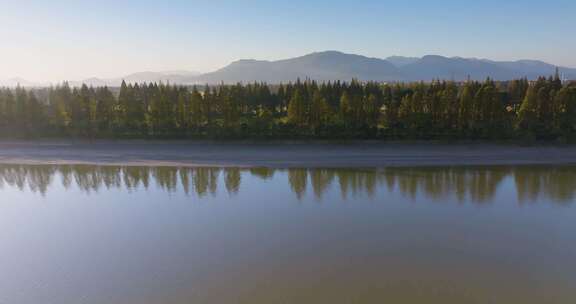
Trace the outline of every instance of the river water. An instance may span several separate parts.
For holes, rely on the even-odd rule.
[[[0,304],[95,304],[290,303],[576,303],[576,167],[564,166],[396,168],[374,169],[248,169],[86,166],[34,166],[0,165]]]

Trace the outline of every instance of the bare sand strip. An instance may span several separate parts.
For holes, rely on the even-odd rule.
[[[114,141],[81,142],[61,141],[35,141],[33,142],[0,142],[0,164],[79,164],[102,165],[143,166],[171,166],[262,167],[279,168],[302,167],[324,167],[328,168],[365,167],[492,165],[533,165],[537,164],[560,165],[576,164],[576,146],[529,146],[480,144],[392,143],[357,142],[344,144],[324,143],[233,143]]]

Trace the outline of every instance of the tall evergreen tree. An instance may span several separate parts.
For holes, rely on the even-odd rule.
[[[518,116],[516,125],[516,129],[524,134],[533,135],[536,131],[538,120],[538,107],[537,86],[531,85],[528,89],[525,97],[524,98],[518,113]]]
[[[330,106],[328,104],[325,98],[321,94],[319,90],[315,90],[310,107],[310,124],[313,129],[321,128],[327,124],[330,118],[331,114]]]
[[[298,126],[301,127],[305,125],[307,121],[307,113],[308,115],[307,103],[304,94],[299,90],[295,90],[294,94],[290,100],[288,107],[288,120]]]

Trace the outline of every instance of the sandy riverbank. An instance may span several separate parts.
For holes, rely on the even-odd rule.
[[[277,168],[300,167],[370,167],[415,166],[476,165],[517,165],[540,164],[576,164],[576,146],[540,146],[524,147],[513,145],[467,144],[456,144],[394,143],[390,144],[361,142],[345,144],[323,143],[271,143],[267,144],[249,143],[154,142],[129,141],[125,142],[99,141],[95,142],[39,141],[37,142],[0,142],[0,164],[77,164],[143,166],[210,166],[233,167],[268,167]]]

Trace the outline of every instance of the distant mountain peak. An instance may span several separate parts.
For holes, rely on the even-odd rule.
[[[227,66],[214,72],[201,75],[197,79],[197,83],[217,83],[221,82],[228,83],[261,81],[274,83],[295,81],[297,79],[310,79],[322,81],[337,80],[349,81],[352,79],[386,81],[395,79],[398,74],[397,68],[386,60],[345,53],[337,51],[323,51],[308,54],[298,57],[274,61],[243,60],[234,62]]]
[[[322,51],[310,53],[303,56],[303,57],[308,56],[326,56],[337,55],[335,56],[342,55],[352,55],[340,51],[332,50],[325,50],[327,51]]]
[[[333,50],[327,50],[325,51],[315,52],[304,55],[299,57],[293,58],[294,59],[298,58],[313,57],[343,58],[345,57],[354,58],[360,58],[373,59],[382,60],[384,59],[370,57],[362,55],[356,54],[347,53],[339,51]]]
[[[430,62],[444,62],[450,60],[451,58],[439,55],[426,55],[421,58],[421,61]],[[453,58],[451,59],[455,59],[457,58]]]

